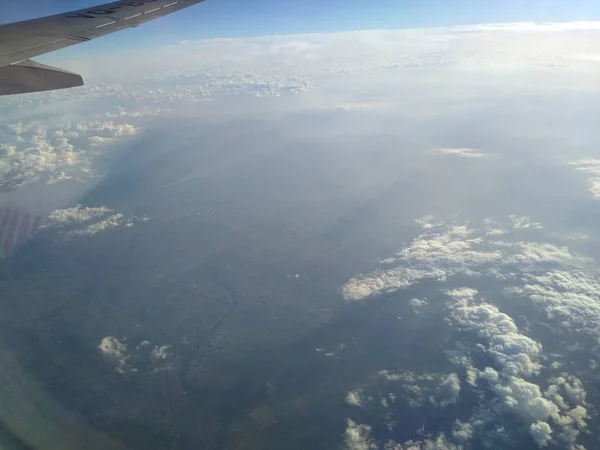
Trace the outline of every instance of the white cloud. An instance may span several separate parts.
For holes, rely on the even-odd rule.
[[[79,224],[108,215],[114,211],[105,206],[97,207],[85,207],[81,205],[77,205],[69,208],[54,210],[49,216],[45,227],[61,226],[71,224]]]
[[[531,376],[537,374],[541,368],[539,360],[542,347],[539,343],[520,333],[512,318],[502,312],[495,306],[483,301],[475,301],[476,290],[464,288],[452,290],[446,292],[453,300],[449,305],[450,317],[455,325],[461,329],[466,329],[475,332],[489,344],[488,353],[501,368],[504,374],[512,376]]]
[[[371,296],[408,287],[424,279],[430,279],[444,281],[449,277],[458,273],[476,274],[475,270],[478,265],[500,261],[502,257],[502,252],[494,249],[485,249],[481,247],[482,239],[477,236],[477,231],[470,229],[464,225],[454,225],[438,231],[436,228],[427,227],[426,232],[419,236],[406,248],[400,251],[395,257],[384,260],[385,264],[400,264],[394,268],[377,271],[367,275],[357,275],[344,285],[342,291],[343,297],[350,301],[361,300]]]
[[[385,450],[461,450],[462,446],[454,444],[448,440],[446,436],[442,433],[435,435],[429,434],[417,440],[408,440],[401,444],[390,439],[384,443],[383,447],[378,446],[371,434],[373,429],[368,425],[362,424],[358,424],[350,419],[347,419],[347,426],[345,431],[344,450],[376,450],[380,449]],[[424,435],[423,430],[418,430],[417,434]]]
[[[399,384],[402,394],[402,398],[410,407],[415,408],[421,407],[426,404],[443,407],[453,404],[457,401],[461,390],[460,381],[457,374],[453,373],[417,373],[409,371],[399,372],[393,372],[385,370],[378,373],[386,380]]]
[[[342,103],[337,105],[337,109],[346,111],[355,110],[364,110],[383,109],[392,107],[390,103],[380,102],[381,103],[373,102],[368,103],[366,102],[348,102],[346,103]]]
[[[423,232],[394,256],[381,261],[385,268],[365,275],[356,275],[341,290],[347,300],[358,300],[408,287],[422,280],[446,281],[457,275],[480,280],[484,277],[502,280],[510,284],[505,293],[527,297],[555,323],[567,330],[596,335],[600,324],[600,277],[591,258],[573,253],[566,247],[547,242],[519,240],[519,237],[533,236],[532,231],[542,233],[543,225],[527,217],[511,216],[505,221],[486,220],[481,228],[464,225],[435,223],[431,217],[419,220]],[[586,429],[589,416],[585,389],[580,380],[568,374],[543,382],[542,345],[520,330],[513,319],[493,304],[481,298],[476,289],[465,287],[445,290],[448,297],[448,318],[453,327],[478,336],[478,343],[463,342],[462,347],[446,351],[450,361],[465,371],[467,386],[487,386],[499,401],[488,404],[488,412],[476,412],[466,425],[459,424],[453,437],[458,442],[485,430],[484,426],[508,414],[519,418],[539,447],[554,442],[566,448],[576,448],[580,431]],[[422,406],[430,394],[427,386],[432,376],[384,372],[385,378],[401,382],[405,400],[413,407]],[[493,364],[477,368],[470,355],[473,349],[484,352]],[[456,400],[461,387],[458,377],[444,382],[438,378],[437,386],[457,386]],[[490,231],[511,229],[511,240],[507,240],[504,233]],[[536,381],[547,384],[545,391]]]
[[[524,274],[525,284],[520,286],[514,286],[506,289],[508,293],[527,297],[543,310],[549,318],[553,319],[569,330],[595,334],[600,327],[600,276],[581,269],[568,267],[560,269],[553,269],[541,274],[529,273]]]
[[[25,122],[9,123],[3,130],[0,126],[0,137],[3,142],[0,146],[0,188],[13,189],[37,181],[53,184],[63,181],[87,178],[94,175],[92,170],[93,162],[105,145],[123,137],[134,134],[139,130],[131,124],[92,120],[79,122],[73,122],[68,120],[55,122],[48,121],[42,125],[35,119]]]
[[[488,221],[483,229],[454,224],[449,225],[433,224],[431,218],[420,221],[424,233],[415,238],[410,244],[395,255],[382,261],[388,268],[354,276],[342,287],[342,294],[347,301],[363,300],[376,295],[392,292],[411,286],[423,280],[445,281],[458,274],[465,276],[486,276],[517,283],[505,289],[507,293],[528,297],[551,318],[555,319],[568,329],[593,333],[600,325],[600,276],[592,259],[572,252],[565,246],[558,246],[552,243],[521,240],[517,241],[500,240],[504,235],[489,233],[490,225],[496,229],[499,225]],[[510,216],[508,228],[513,229],[513,234],[543,229],[543,225],[525,217]]]
[[[538,421],[530,425],[530,433],[536,443],[539,447],[544,447],[550,442],[552,430],[549,424],[541,421]]]
[[[362,406],[362,396],[360,391],[355,390],[353,391],[349,391],[346,397],[346,403],[350,405],[357,406]]]
[[[480,158],[488,156],[486,153],[477,150],[466,148],[442,148],[438,150],[438,154],[445,155],[455,156],[463,158]]]
[[[414,440],[410,440],[400,444],[392,440],[387,441],[384,445],[383,449],[386,450],[462,450],[462,445],[457,445],[449,441],[445,434],[441,433],[435,436],[430,435],[422,439]]]
[[[452,432],[452,436],[458,441],[462,443],[466,442],[472,439],[474,433],[472,424],[468,422],[463,422],[457,418],[453,426]]]
[[[43,226],[49,228],[72,227],[77,225],[77,228],[68,230],[65,235],[66,239],[78,236],[91,236],[107,230],[123,226],[130,227],[137,222],[144,222],[150,219],[145,216],[131,216],[127,218],[122,213],[118,213],[111,209],[105,206],[97,207],[85,207],[80,205],[68,208],[56,210],[49,215],[47,223]]]
[[[440,406],[446,406],[457,402],[460,392],[461,388],[459,379],[457,375],[453,373],[448,375],[443,379],[441,381],[437,388],[436,396],[438,400]]]
[[[168,360],[171,356],[170,351],[172,345],[160,345],[162,346],[157,345],[153,349],[150,354],[150,360],[154,363]]]
[[[533,222],[529,217],[523,216],[509,215],[508,217],[510,221],[513,229],[526,229],[530,228],[537,229],[542,229],[543,225],[538,222]]]
[[[540,447],[547,445],[552,438],[554,425],[557,437],[570,448],[575,446],[579,431],[587,426],[586,392],[580,380],[572,375],[566,374],[549,380],[550,385],[544,393],[538,384],[526,379],[539,375],[541,368],[540,360],[542,345],[521,333],[511,318],[477,296],[477,291],[467,288],[448,290],[447,295],[452,299],[448,306],[450,313],[449,317],[458,328],[474,332],[483,340],[483,344],[478,344],[494,362],[495,367],[486,367],[479,372],[479,378],[487,383],[493,392],[502,402],[495,408],[499,414],[509,412],[517,415],[526,423],[533,438]]]
[[[424,299],[412,298],[409,302],[414,312],[418,314],[420,310],[428,304],[427,299]]]
[[[590,175],[590,186],[589,191],[592,195],[595,200],[600,200],[600,159],[594,159],[588,158],[569,162],[569,165],[574,166],[577,170],[586,174]]]
[[[114,228],[118,227],[124,224],[124,218],[123,214],[117,213],[119,214],[114,214],[98,222],[88,225],[84,228],[71,231],[66,234],[67,237],[79,236],[92,235]]]
[[[97,347],[102,353],[104,355],[115,363],[115,371],[122,373],[134,370],[129,367],[130,355],[128,354],[127,345],[116,338],[111,336],[105,336]]]
[[[344,448],[347,450],[377,450],[377,446],[370,434],[371,432],[371,427],[363,424],[358,424],[348,418],[347,423],[347,427],[345,431],[345,444]]]

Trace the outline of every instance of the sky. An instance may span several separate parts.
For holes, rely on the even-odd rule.
[[[147,49],[160,45],[177,43],[184,40],[197,40],[217,38],[241,38],[268,35],[284,35],[310,33],[326,33],[361,30],[436,27],[490,23],[591,21],[600,19],[600,4],[593,0],[566,1],[562,0],[461,0],[328,0],[281,1],[277,0],[206,0],[204,3],[137,28],[104,37],[96,41],[93,46],[77,46],[42,56],[39,61],[52,64],[84,54],[101,54],[119,49],[134,51]],[[25,3],[19,0],[3,0],[3,15],[0,19],[0,23],[6,23],[86,8],[100,4],[102,0],[35,0]],[[127,49],[122,48],[125,41]]]
[[[484,2],[477,0],[371,0],[305,0],[296,2],[273,0],[207,0],[204,4],[146,26],[137,34],[147,42],[157,35],[164,37],[167,30],[170,39],[186,38],[191,39],[222,37],[244,37],[268,34],[291,34],[313,32],[331,32],[364,29],[426,27],[481,23],[529,21],[544,22],[558,22],[588,20],[597,20],[600,16],[600,4],[593,0],[577,0],[573,1],[555,0],[488,0]],[[33,0],[25,3],[19,0],[3,0],[3,11],[2,22],[10,22],[93,6],[102,2],[95,0]]]

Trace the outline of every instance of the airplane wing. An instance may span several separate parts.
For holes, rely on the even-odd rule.
[[[83,42],[114,32],[141,24],[204,1],[205,0],[127,0],[109,3],[86,9],[4,25],[0,25],[0,95],[13,94],[67,88],[83,85],[83,78],[79,75],[29,60],[36,56]]]

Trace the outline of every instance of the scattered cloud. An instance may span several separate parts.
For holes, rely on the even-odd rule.
[[[402,399],[412,408],[419,408],[426,404],[443,407],[456,403],[459,397],[461,389],[458,375],[454,373],[416,373],[411,371],[395,372],[385,370],[378,373],[384,379],[398,385],[402,393]]]
[[[600,159],[589,159],[582,159],[570,162],[569,161],[569,165],[573,166],[577,170],[586,174],[590,175],[590,184],[589,191],[592,195],[595,200],[600,200]]]
[[[119,214],[114,214],[98,222],[88,225],[81,229],[71,231],[66,234],[67,237],[90,235],[92,235],[114,228],[118,227],[124,224],[124,218],[123,214],[117,213]]]
[[[64,237],[70,238],[78,236],[87,236],[94,235],[107,230],[122,227],[131,227],[135,223],[140,221],[143,222],[149,219],[144,216],[139,217],[135,216],[125,217],[123,213],[118,213],[111,209],[105,206],[95,207],[85,207],[80,205],[68,208],[56,210],[50,214],[44,228],[69,228]]]
[[[543,225],[538,222],[533,222],[529,217],[523,216],[509,215],[508,217],[511,223],[512,229],[526,229],[530,228],[537,229],[542,229]]]
[[[593,335],[600,329],[600,278],[597,274],[574,267],[576,268],[556,268],[540,274],[532,273],[524,274],[525,285],[506,287],[506,293],[526,297],[543,310],[548,318],[552,319],[568,330],[582,332]]]
[[[463,158],[482,158],[488,156],[487,154],[477,150],[466,148],[442,148],[437,151],[441,155],[446,155],[455,156]]]
[[[432,223],[432,218],[418,221],[424,232],[394,256],[382,261],[388,268],[380,269],[368,274],[359,274],[350,279],[342,288],[342,294],[347,301],[365,300],[375,295],[393,292],[413,285],[423,280],[445,281],[456,275],[476,277],[486,276],[513,283],[504,289],[507,294],[528,297],[550,317],[567,329],[591,332],[600,326],[600,276],[592,259],[570,251],[568,247],[557,245],[553,243],[521,240],[504,240],[504,233],[489,233],[489,220],[485,228],[476,228],[465,225],[452,224],[446,225]],[[512,229],[515,238],[516,233],[543,229],[541,224],[524,217],[510,216],[507,226],[493,225],[497,230]]]
[[[362,402],[361,393],[360,391],[355,390],[353,391],[349,391],[346,397],[346,403],[350,405],[357,406],[362,406]]]
[[[128,353],[127,345],[116,338],[111,336],[106,336],[101,341],[98,347],[102,354],[115,363],[115,370],[120,373],[124,373],[130,371],[134,371],[137,370],[130,367],[131,356]]]
[[[413,310],[416,314],[418,314],[420,310],[428,304],[427,299],[424,299],[412,298],[409,302]]]
[[[151,362],[159,362],[168,360],[171,356],[170,351],[172,345],[156,345],[153,349],[150,355]]]
[[[424,279],[430,279],[444,281],[449,277],[458,273],[469,274],[478,274],[477,267],[481,265],[489,265],[496,264],[502,260],[503,254],[499,249],[483,246],[483,241],[479,233],[465,225],[452,225],[441,228],[423,219],[422,226],[425,232],[413,240],[411,244],[396,255],[383,261],[387,265],[397,265],[389,269],[379,270],[367,275],[357,275],[344,285],[342,291],[344,298],[350,301],[362,300],[371,296],[408,287]]]
[[[532,437],[536,443],[539,447],[544,447],[550,442],[552,430],[549,424],[545,422],[538,421],[531,424],[530,429],[530,433]]]
[[[482,436],[509,416],[519,420],[523,428],[541,448],[554,443],[562,448],[577,449],[579,434],[586,429],[590,418],[584,385],[576,376],[566,373],[548,378],[547,374],[561,369],[561,365],[551,364],[545,368],[542,344],[527,335],[507,313],[485,299],[473,287],[455,287],[443,290],[449,299],[446,307],[449,324],[462,335],[458,349],[446,351],[449,360],[465,374],[462,382],[457,373],[442,377],[428,374],[380,372],[387,380],[400,382],[404,399],[413,407],[422,407],[428,400],[441,407],[457,402],[462,391],[485,388],[496,400],[483,400],[468,421],[460,421],[455,424],[451,439],[460,445],[477,436]],[[596,336],[600,325],[600,275],[592,259],[550,242],[526,240],[525,237],[552,237],[541,224],[528,217],[510,216],[505,220],[484,220],[481,227],[451,223],[436,223],[431,216],[417,221],[423,231],[395,256],[382,260],[383,268],[368,274],[354,276],[341,290],[347,301],[356,301],[406,288],[424,280],[451,282],[459,275],[462,281],[470,279],[479,283],[486,277],[505,282],[504,295],[528,298],[552,323],[566,331]],[[431,395],[431,382],[437,387],[437,400]],[[413,306],[420,307],[422,303],[418,299]]]
[[[392,104],[384,102],[369,102],[371,103],[363,102],[349,102],[345,103],[337,104],[337,109],[346,111],[355,110],[364,110],[383,109],[390,108]]]
[[[0,137],[2,141],[0,145],[0,189],[11,190],[27,184],[39,181],[50,184],[71,180],[78,180],[94,176],[93,161],[103,151],[105,146],[120,139],[137,133],[138,129],[130,124],[96,120],[73,122],[67,120],[57,123],[48,122],[41,125],[36,119],[24,122],[9,123],[3,127],[0,122]]]
[[[371,435],[372,431],[372,427],[364,424],[358,424],[350,419],[347,419],[347,426],[345,431],[344,450],[444,450],[461,450],[462,446],[456,445],[449,441],[443,433],[435,435],[423,433],[423,430],[417,430],[416,434],[420,438],[413,440],[409,440],[402,443],[399,443],[391,439],[387,440],[382,447],[378,445]]]
[[[105,336],[97,347],[105,357],[112,361],[115,365],[115,370],[120,373],[130,373],[137,372],[139,367],[145,367],[151,370],[157,370],[167,368],[171,368],[169,362],[174,357],[171,351],[172,345],[156,345],[151,348],[151,342],[147,340],[143,340],[135,347],[133,351],[129,351],[127,344],[121,340],[111,336]]]
[[[363,424],[358,424],[348,418],[347,423],[347,427],[345,431],[345,450],[377,450],[377,445],[370,435],[371,431],[371,427]]]
[[[76,206],[68,208],[56,210],[49,215],[45,227],[51,227],[74,224],[80,224],[106,215],[114,211],[105,206],[97,207],[85,207],[81,205],[76,205]]]
[[[568,448],[575,448],[577,437],[587,426],[586,392],[580,380],[568,374],[548,380],[549,386],[545,392],[533,380],[543,368],[540,362],[542,349],[541,344],[524,335],[509,316],[479,297],[476,290],[469,288],[460,288],[445,292],[451,299],[448,306],[450,319],[458,329],[476,333],[481,340],[475,344],[493,361],[494,367],[488,366],[479,371],[479,377],[501,401],[489,407],[497,417],[507,413],[516,415],[525,423],[534,441],[541,447],[545,446],[553,439]],[[465,425],[458,428],[457,435],[465,437]],[[480,422],[480,418],[475,415],[472,426]],[[465,365],[472,368],[472,361],[468,360]],[[466,429],[468,435],[475,426]]]
[[[449,307],[451,320],[457,328],[473,331],[481,338],[490,343],[488,353],[507,376],[532,376],[538,373],[541,367],[539,361],[542,348],[541,344],[520,333],[515,323],[508,315],[503,313],[495,306],[483,301],[475,302],[476,290],[469,288],[446,290],[447,295],[453,299]]]

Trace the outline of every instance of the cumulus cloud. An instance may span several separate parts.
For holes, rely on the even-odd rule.
[[[383,268],[370,273],[353,277],[341,290],[347,300],[354,301],[408,287],[424,280],[448,281],[458,275],[480,280],[484,277],[502,280],[508,284],[504,291],[507,295],[527,297],[556,324],[566,330],[595,335],[600,327],[600,278],[591,259],[549,242],[529,241],[518,237],[532,236],[531,231],[541,232],[545,227],[528,217],[510,216],[504,221],[486,220],[480,228],[469,225],[435,223],[431,216],[418,220],[422,232],[414,240],[392,257],[382,261]],[[512,318],[497,306],[480,296],[471,286],[444,290],[450,300],[447,304],[448,319],[453,328],[477,337],[476,343],[466,340],[456,349],[447,351],[449,360],[464,371],[466,386],[478,389],[485,385],[498,401],[487,404],[487,409],[479,409],[469,421],[456,424],[452,438],[457,442],[464,442],[476,434],[487,433],[486,428],[506,415],[517,417],[540,448],[554,442],[565,448],[577,448],[580,431],[586,429],[589,415],[584,384],[570,373],[539,382],[546,370],[543,365],[542,345],[520,329]],[[402,383],[404,398],[414,407],[422,406],[431,393],[426,389],[432,375],[383,372],[383,377]],[[438,398],[445,386],[458,397],[463,388],[458,377],[437,378]],[[491,363],[482,367],[476,365],[472,356],[473,351],[485,354]],[[512,230],[510,241],[506,237],[506,229]]]
[[[347,419],[347,426],[345,432],[345,444],[344,448],[347,450],[377,450],[377,446],[370,434],[371,432],[371,427],[367,425],[354,423],[351,419]]]
[[[437,435],[427,434],[419,439],[411,440],[399,443],[391,439],[387,440],[382,447],[378,445],[371,435],[372,431],[372,427],[364,424],[358,424],[350,419],[347,419],[347,426],[344,435],[344,450],[375,450],[379,449],[386,450],[461,450],[462,447],[451,442],[447,438],[443,432]],[[417,430],[417,434],[423,435],[423,430]]]
[[[487,249],[483,248],[481,239],[476,232],[465,225],[454,225],[438,230],[427,225],[425,233],[418,237],[406,248],[402,250],[394,257],[383,260],[387,264],[399,264],[393,268],[377,271],[367,275],[357,275],[344,285],[342,291],[344,298],[352,301],[364,299],[371,296],[408,287],[424,279],[430,279],[442,281],[457,273],[475,274],[475,269],[478,265],[498,262],[502,257],[502,252],[495,249]]]
[[[552,430],[549,424],[541,421],[538,421],[530,425],[530,433],[536,443],[540,447],[544,447],[550,442]]]
[[[462,446],[450,442],[443,432],[435,436],[431,435],[422,439],[410,440],[406,441],[402,444],[398,443],[393,440],[388,440],[384,445],[383,449],[386,450],[461,450]]]
[[[495,306],[483,301],[475,302],[476,290],[468,288],[450,290],[445,293],[454,299],[449,306],[450,317],[457,327],[475,332],[489,344],[488,352],[506,375],[517,376],[531,376],[537,374],[540,369],[539,359],[542,348],[541,344],[520,333],[515,323],[507,314],[503,313]]]
[[[153,348],[150,354],[150,358],[152,362],[158,362],[165,361],[169,359],[171,355],[170,354],[171,345],[158,345]]]
[[[543,225],[538,222],[533,222],[529,217],[523,216],[509,215],[508,217],[511,223],[512,229],[526,229],[530,228],[537,229],[542,229]]]
[[[127,371],[133,371],[136,369],[131,369],[129,365],[131,357],[128,353],[127,345],[116,338],[111,336],[106,336],[101,341],[98,347],[102,354],[104,355],[115,363],[115,370],[120,373],[123,373]]]
[[[463,443],[468,441],[472,439],[473,435],[473,425],[468,422],[462,422],[461,420],[457,419],[453,425],[452,432],[452,436],[459,442]]]
[[[100,221],[86,226],[86,227],[68,232],[66,236],[68,237],[79,236],[92,235],[114,228],[121,226],[124,222],[124,218],[123,214],[117,213],[119,214],[114,214]]]
[[[151,347],[152,343],[146,339],[142,341],[130,351],[127,344],[124,341],[112,336],[105,336],[97,347],[103,355],[114,363],[116,371],[123,374],[137,372],[139,367],[143,367],[153,371],[172,367],[169,362],[173,360],[172,345],[155,345]]]
[[[466,148],[442,148],[438,150],[439,154],[443,155],[447,155],[459,157],[464,158],[481,158],[487,156],[486,153],[477,150]]]
[[[351,278],[342,288],[342,294],[347,301],[363,300],[376,295],[393,292],[413,285],[423,280],[445,281],[456,275],[478,277],[487,276],[515,283],[504,290],[509,294],[528,297],[548,315],[567,329],[591,332],[600,326],[600,275],[595,268],[594,261],[588,257],[574,253],[565,246],[560,246],[553,243],[522,240],[514,241],[503,240],[504,233],[488,233],[490,229],[510,228],[515,233],[542,229],[543,225],[526,217],[510,216],[505,226],[488,220],[481,229],[466,225],[433,223],[431,218],[421,219],[419,223],[424,231],[396,255],[381,262],[389,268],[375,270],[368,274],[359,274]]]
[[[80,224],[106,215],[113,212],[111,209],[105,206],[95,207],[85,207],[81,205],[75,205],[77,206],[53,211],[48,217],[46,226],[49,227],[70,224]]]
[[[362,406],[362,399],[361,392],[356,390],[352,391],[349,391],[346,397],[346,403],[350,405],[357,406]]]
[[[458,328],[476,333],[482,341],[481,346],[494,363],[494,367],[487,367],[479,371],[479,379],[485,381],[492,391],[502,402],[494,407],[498,413],[511,413],[517,415],[528,425],[531,436],[540,447],[547,445],[552,438],[555,426],[557,439],[570,448],[574,447],[580,430],[586,428],[588,416],[585,406],[586,393],[580,379],[568,374],[548,380],[550,384],[545,392],[530,379],[539,374],[542,367],[540,361],[542,345],[521,333],[512,319],[496,307],[479,298],[476,289],[463,288],[446,291],[447,295],[452,299],[448,306],[450,312],[449,317]],[[463,427],[458,428],[459,437]]]
[[[403,400],[411,407],[416,408],[421,407],[425,404],[444,407],[457,402],[461,390],[460,381],[457,374],[453,373],[417,373],[409,371],[399,372],[393,372],[384,370],[379,372],[379,375],[385,379],[399,385],[402,395]]]
[[[29,183],[40,181],[50,184],[93,176],[93,162],[105,145],[125,136],[132,135],[139,131],[132,124],[93,120],[75,123],[68,121],[57,123],[48,122],[41,125],[36,119],[26,122],[16,122],[0,128],[0,138],[4,141],[0,145],[0,189],[14,189]]]
[[[437,397],[438,401],[441,406],[446,406],[451,404],[456,403],[460,393],[461,388],[459,379],[457,375],[453,373],[448,375],[443,379],[441,381],[437,388]]]
[[[409,302],[414,312],[418,314],[421,309],[428,304],[427,299],[424,299],[412,298]]]
[[[600,327],[600,277],[596,274],[575,268],[552,269],[542,274],[528,273],[524,274],[525,284],[520,286],[513,286],[505,289],[508,293],[529,298],[544,311],[549,318],[553,319],[569,330],[595,334]]]
[[[589,191],[595,200],[600,200],[600,159],[595,159],[588,158],[569,162],[569,165],[573,166],[577,170],[586,174],[590,175],[590,184]]]
[[[47,222],[44,226],[46,228],[77,227],[66,232],[65,237],[69,238],[77,236],[87,236],[94,235],[107,230],[123,226],[130,227],[136,222],[149,220],[144,216],[140,217],[132,216],[128,217],[105,206],[95,207],[85,207],[81,205],[77,205],[73,207],[53,211],[49,216]]]

